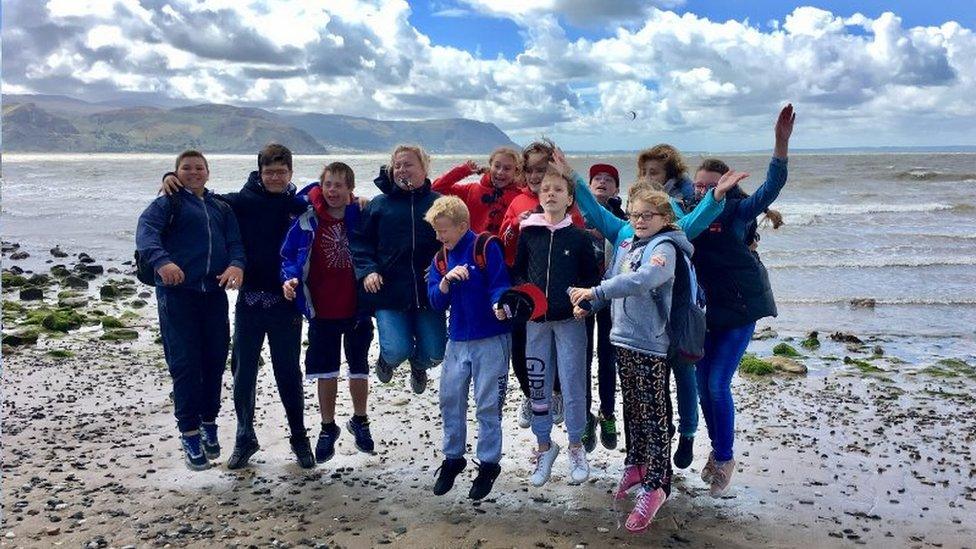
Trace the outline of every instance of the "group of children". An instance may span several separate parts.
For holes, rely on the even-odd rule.
[[[428,370],[441,363],[439,397],[443,426],[443,458],[432,489],[437,496],[449,492],[465,466],[468,399],[473,387],[478,433],[478,472],[468,494],[473,500],[487,497],[501,471],[503,410],[511,365],[524,397],[519,414],[519,426],[530,427],[538,445],[531,453],[531,485],[544,486],[562,448],[552,438],[553,425],[566,421],[569,483],[581,483],[589,477],[587,454],[595,448],[597,424],[605,447],[616,447],[615,392],[619,375],[627,459],[614,497],[625,500],[630,489],[640,488],[625,526],[632,532],[644,531],[670,494],[673,428],[669,382],[673,372],[677,389],[679,443],[672,460],[679,469],[690,466],[700,402],[713,448],[701,475],[717,497],[727,490],[733,469],[734,408],[729,383],[758,319],[776,313],[764,267],[749,242],[750,225],[775,199],[786,180],[787,147],[795,115],[788,104],[776,123],[776,146],[766,182],[750,197],[737,186],[748,174],[734,172],[718,159],[706,160],[690,180],[678,151],[665,144],[643,151],[638,158],[638,181],[630,188],[624,212],[617,169],[604,163],[591,167],[588,181],[573,170],[560,150],[544,139],[520,151],[503,147],[493,151],[485,168],[470,160],[430,183],[428,155],[418,146],[398,146],[374,182],[382,193],[368,202],[354,197],[354,173],[345,163],[327,164],[318,181],[293,194],[306,210],[294,218],[281,246],[281,294],[309,319],[306,377],[317,380],[322,426],[313,457],[319,464],[332,458],[340,431],[334,421],[341,348],[345,351],[354,414],[346,425],[361,452],[374,451],[367,418],[368,353],[376,317],[380,352],[374,367],[379,381],[390,382],[399,364],[410,362],[410,386],[416,394],[425,391]],[[206,290],[167,278],[168,266],[181,264],[177,254],[164,258],[160,253],[180,247],[177,233],[166,228],[167,201],[161,197],[142,216],[136,244],[158,274],[159,311],[167,360],[178,385],[169,316],[168,294]],[[696,365],[674,358],[672,315],[690,298],[700,306],[699,283],[705,300],[704,355]],[[226,253],[202,275],[236,269],[218,281],[235,288],[243,277],[243,260]],[[594,346],[598,347],[599,415],[593,415],[590,364]],[[179,420],[185,448],[200,427],[199,422]],[[236,225],[223,224],[229,251]],[[212,405],[200,420],[213,424]],[[180,156],[176,175],[184,182]],[[462,180],[478,173],[480,180],[466,183]]]

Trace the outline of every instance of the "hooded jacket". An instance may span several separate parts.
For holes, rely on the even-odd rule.
[[[540,205],[538,195],[526,186],[521,189],[520,194],[513,199],[505,213],[500,231],[500,236],[505,251],[506,263],[510,265],[514,264],[518,247],[521,217],[524,212],[537,212]],[[585,220],[574,202],[569,211],[573,224],[579,227],[585,227]]]
[[[676,249],[687,257],[693,256],[694,248],[682,231],[665,229],[649,238],[640,239],[635,236],[622,241],[614,256],[614,262],[601,283],[594,288],[594,309],[599,309],[611,301],[612,321],[610,339],[613,344],[642,353],[667,356],[670,343],[667,331],[671,308],[671,301],[676,261],[685,259],[676,255]],[[663,265],[656,265],[651,260],[656,256],[663,259]]]
[[[584,229],[574,225],[569,215],[555,225],[551,225],[542,214],[532,214],[522,223],[515,263],[512,268],[512,276],[516,284],[528,282],[536,285],[545,293],[548,305],[546,316],[536,321],[558,321],[572,318],[573,308],[567,292],[569,287],[591,287],[600,281],[600,268],[596,261],[589,235]]]
[[[360,226],[350,232],[350,246],[358,283],[362,285],[366,276],[375,272],[383,277],[383,285],[377,294],[365,294],[370,309],[404,310],[429,308],[425,275],[427,269],[440,246],[433,229],[424,219],[424,215],[440,194],[432,191],[430,181],[426,180],[420,188],[408,191],[397,186],[388,175],[387,167],[383,166],[374,182],[382,194],[374,197],[363,211]]]
[[[513,199],[521,194],[521,190],[514,182],[503,188],[496,188],[492,182],[490,173],[483,174],[478,182],[460,184],[459,182],[474,174],[466,165],[461,165],[452,169],[434,181],[431,189],[442,194],[456,196],[462,199],[467,206],[470,214],[470,227],[475,233],[486,232],[499,236],[503,219],[509,205]]]

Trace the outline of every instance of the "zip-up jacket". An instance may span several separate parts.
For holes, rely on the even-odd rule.
[[[540,205],[538,195],[534,193],[527,186],[522,189],[520,194],[513,199],[505,213],[500,232],[500,237],[503,243],[507,264],[512,265],[515,261],[518,245],[521,217],[524,212],[537,212]],[[585,220],[574,202],[568,212],[573,224],[581,228],[585,227]]]
[[[432,228],[424,219],[425,214],[439,194],[432,191],[430,180],[425,180],[423,187],[408,191],[397,186],[388,175],[385,165],[374,182],[382,193],[372,199],[362,213],[362,220],[357,229],[349,232],[350,244],[357,280],[360,285],[368,274],[375,272],[383,277],[383,285],[377,294],[366,294],[371,309],[403,310],[429,308],[425,279],[426,270],[441,245]]]
[[[709,227],[692,241],[696,250],[693,260],[700,284],[706,295],[706,321],[709,329],[730,329],[745,325],[764,317],[777,315],[776,305],[766,269],[756,254],[750,251],[745,241],[746,226],[772,204],[786,183],[787,177],[787,160],[773,157],[770,163],[765,182],[748,198],[728,198],[722,212]]]
[[[487,231],[499,237],[503,219],[508,207],[514,198],[521,194],[521,190],[514,182],[503,188],[499,189],[492,183],[490,173],[484,173],[478,182],[459,183],[464,179],[474,174],[466,165],[460,165],[450,170],[434,181],[431,189],[445,195],[452,195],[461,198],[467,206],[470,214],[470,228],[477,233]]]
[[[159,196],[143,211],[138,220],[136,235],[136,246],[140,253],[152,267],[154,271],[169,263],[175,263],[184,273],[184,281],[175,287],[204,292],[221,290],[217,279],[230,265],[245,269],[245,253],[240,237],[238,224],[233,211],[210,191],[205,189],[202,198],[185,189],[180,189],[174,196],[181,202],[178,215],[173,216],[172,206],[169,197]],[[159,273],[155,272],[156,285],[163,286]],[[172,215],[172,225],[166,228]]]
[[[671,301],[676,261],[685,261],[684,257],[676,256],[676,250],[680,250],[682,255],[691,257],[695,250],[682,231],[665,229],[651,237],[643,239],[632,237],[622,242],[614,256],[614,262],[607,272],[603,281],[594,288],[593,307],[595,311],[611,301],[612,323],[610,339],[613,344],[639,352],[667,356],[670,343],[667,329],[671,308]],[[656,256],[663,258],[663,265],[657,265],[652,259]]]
[[[501,247],[490,243],[485,250],[485,265],[483,269],[476,266],[473,261],[476,236],[473,231],[469,230],[447,254],[447,272],[459,265],[464,265],[468,268],[469,279],[452,283],[447,294],[442,293],[439,287],[442,277],[435,264],[436,260],[432,261],[429,272],[427,290],[431,305],[434,309],[443,310],[450,308],[449,337],[451,341],[467,341],[496,336],[511,331],[511,323],[499,321],[494,314],[494,306],[511,284]]]
[[[574,225],[569,215],[556,225],[550,225],[543,214],[532,214],[522,223],[516,259],[512,269],[512,276],[516,283],[532,283],[539,287],[546,295],[548,306],[546,316],[539,321],[557,321],[572,318],[573,308],[567,292],[569,287],[590,287],[596,285],[601,277],[599,266],[596,261],[589,235],[585,230]]]
[[[309,204],[306,211],[294,221],[287,233],[280,251],[280,285],[293,278],[299,279],[299,286],[296,292],[295,305],[307,319],[316,318],[311,292],[308,284],[311,259],[311,250],[319,221],[314,206]],[[357,200],[353,200],[345,209],[343,220],[348,235],[361,221],[361,211]],[[320,184],[316,182],[305,187],[296,195],[300,198],[306,198],[310,190]],[[357,284],[357,304],[363,302],[360,298],[364,292],[361,284]]]

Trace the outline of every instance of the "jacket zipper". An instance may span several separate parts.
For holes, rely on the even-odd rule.
[[[203,278],[201,282],[201,290],[205,292],[206,290],[206,282],[209,272],[211,264],[212,248],[213,248],[212,233],[210,223],[210,218],[205,199],[202,195],[200,199],[204,210],[207,228],[208,242],[208,249],[206,267]]]
[[[552,259],[552,251],[554,236],[555,231],[550,230],[550,238],[547,263],[546,282],[545,294],[548,301],[549,295],[550,275]],[[545,317],[548,321],[548,311]]]
[[[419,296],[417,288],[417,276],[414,258],[415,257],[416,239],[415,205],[415,195],[411,192],[411,225],[412,245],[410,257],[411,269],[413,277],[412,284],[415,296],[416,309],[420,309]]]

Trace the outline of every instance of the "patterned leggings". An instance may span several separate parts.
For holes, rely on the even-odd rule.
[[[668,429],[669,423],[668,404],[669,398],[669,378],[670,370],[665,357],[654,356],[615,346],[623,404],[624,431],[627,450],[625,465],[647,465],[647,470],[642,483],[646,490],[662,488],[669,493],[672,473],[670,458],[671,440]]]

